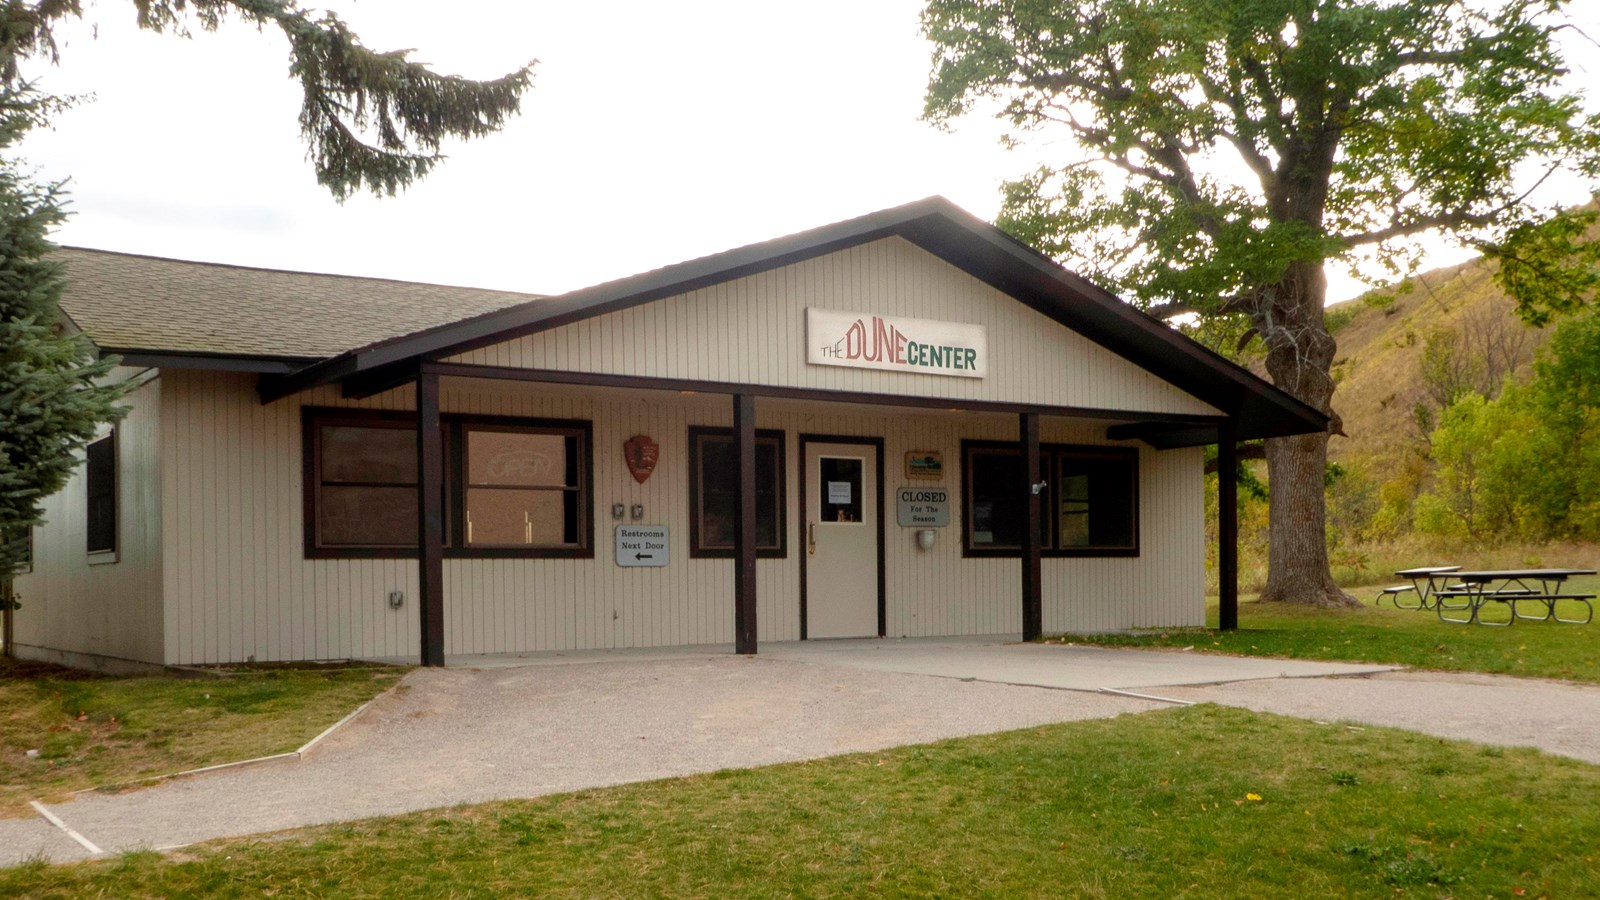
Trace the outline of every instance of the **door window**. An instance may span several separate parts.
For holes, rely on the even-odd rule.
[[[824,522],[837,522],[860,523],[862,519],[862,481],[865,461],[859,457],[819,457],[820,520]]]

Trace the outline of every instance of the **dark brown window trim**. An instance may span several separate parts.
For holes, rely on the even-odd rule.
[[[445,559],[586,559],[594,557],[593,429],[591,421],[446,412],[440,418],[445,430],[445,496],[446,524]],[[480,425],[509,428],[576,430],[582,437],[579,466],[581,500],[577,506],[582,519],[579,528],[581,546],[544,548],[486,547],[471,548],[458,546],[457,536],[464,533],[464,513],[459,501],[465,476],[463,447],[465,426]],[[391,427],[414,430],[417,418],[413,412],[404,411],[303,406],[302,411],[304,556],[308,559],[416,559],[419,554],[415,547],[318,547],[317,542],[317,492],[320,472],[316,426],[322,424],[347,424],[362,427]]]
[[[1043,517],[1047,525],[1048,540],[1040,555],[1047,558],[1135,558],[1141,555],[1139,452],[1137,448],[1120,446],[1052,443],[1043,443],[1039,446],[1046,459],[1044,467],[1050,501],[1045,504],[1049,512]],[[1134,543],[1131,547],[1086,547],[1058,548],[1054,546],[1059,539],[1055,510],[1060,506],[1055,499],[1059,478],[1057,467],[1061,455],[1093,456],[1131,460],[1133,464],[1132,505],[1132,531]],[[961,441],[960,495],[961,503],[960,524],[963,558],[1021,558],[1020,548],[975,547],[972,542],[970,488],[970,462],[972,449],[997,449],[1018,451],[1018,442],[968,439]]]
[[[700,498],[698,439],[703,436],[733,437],[733,428],[716,426],[690,426],[688,430],[689,502],[690,517],[689,526],[691,558],[730,559],[735,555],[733,549],[707,548],[700,547]],[[787,457],[786,434],[782,430],[756,429],[757,443],[776,442],[777,480],[776,508],[778,545],[774,548],[758,548],[757,558],[787,558]]]

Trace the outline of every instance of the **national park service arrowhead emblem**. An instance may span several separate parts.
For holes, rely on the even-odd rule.
[[[655,440],[646,435],[635,435],[624,442],[624,454],[627,465],[636,481],[642,484],[650,477],[657,464],[659,456],[659,446]]]

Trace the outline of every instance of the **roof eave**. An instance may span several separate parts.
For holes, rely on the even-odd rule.
[[[253,373],[267,375],[287,375],[317,361],[309,358],[202,351],[170,350],[140,348],[101,346],[97,348],[101,357],[118,356],[122,365],[209,371]]]
[[[1326,430],[1328,417],[1055,262],[1045,255],[937,196],[847,221],[760,243],[380,342],[317,363],[262,385],[263,403],[356,375],[373,384],[391,383],[412,366],[763,271],[893,235],[898,235],[1228,414],[1238,417],[1240,440]]]

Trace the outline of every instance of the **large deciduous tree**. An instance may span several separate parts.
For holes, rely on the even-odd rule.
[[[66,20],[84,17],[81,0],[0,0],[0,586],[15,569],[18,545],[5,542],[39,519],[39,502],[62,486],[98,425],[117,416],[122,388],[106,381],[115,359],[96,359],[87,338],[64,331],[56,304],[65,283],[59,264],[50,261],[49,231],[62,220],[61,185],[38,183],[15,154],[15,146],[29,130],[45,123],[63,104],[23,79],[28,60],[61,62],[55,29]],[[289,74],[303,90],[300,126],[318,182],[341,200],[360,190],[389,196],[426,174],[443,159],[441,147],[447,139],[480,137],[496,131],[514,114],[531,83],[532,63],[494,80],[479,81],[437,73],[407,58],[409,51],[371,51],[337,16],[301,8],[294,0],[130,0],[128,11],[144,29],[187,36],[192,28],[213,32],[229,19],[279,31],[288,41]]]
[[[927,118],[944,125],[984,104],[994,104],[1019,141],[1058,132],[1070,138],[1066,158],[1007,185],[1000,225],[1120,291],[1159,317],[1190,311],[1212,320],[1233,318],[1263,343],[1266,370],[1275,384],[1341,422],[1332,408],[1335,343],[1324,323],[1325,263],[1367,253],[1400,272],[1416,265],[1418,234],[1444,235],[1475,245],[1500,262],[1499,278],[1532,319],[1595,299],[1597,249],[1581,240],[1595,213],[1573,209],[1588,197],[1540,198],[1533,188],[1562,170],[1600,179],[1600,118],[1584,112],[1581,94],[1563,90],[1562,0],[929,0],[922,23],[936,50],[925,104]],[[1324,473],[1329,433],[1269,440],[1266,453],[1271,494],[1268,599],[1328,605],[1354,603],[1331,581],[1324,529]]]

